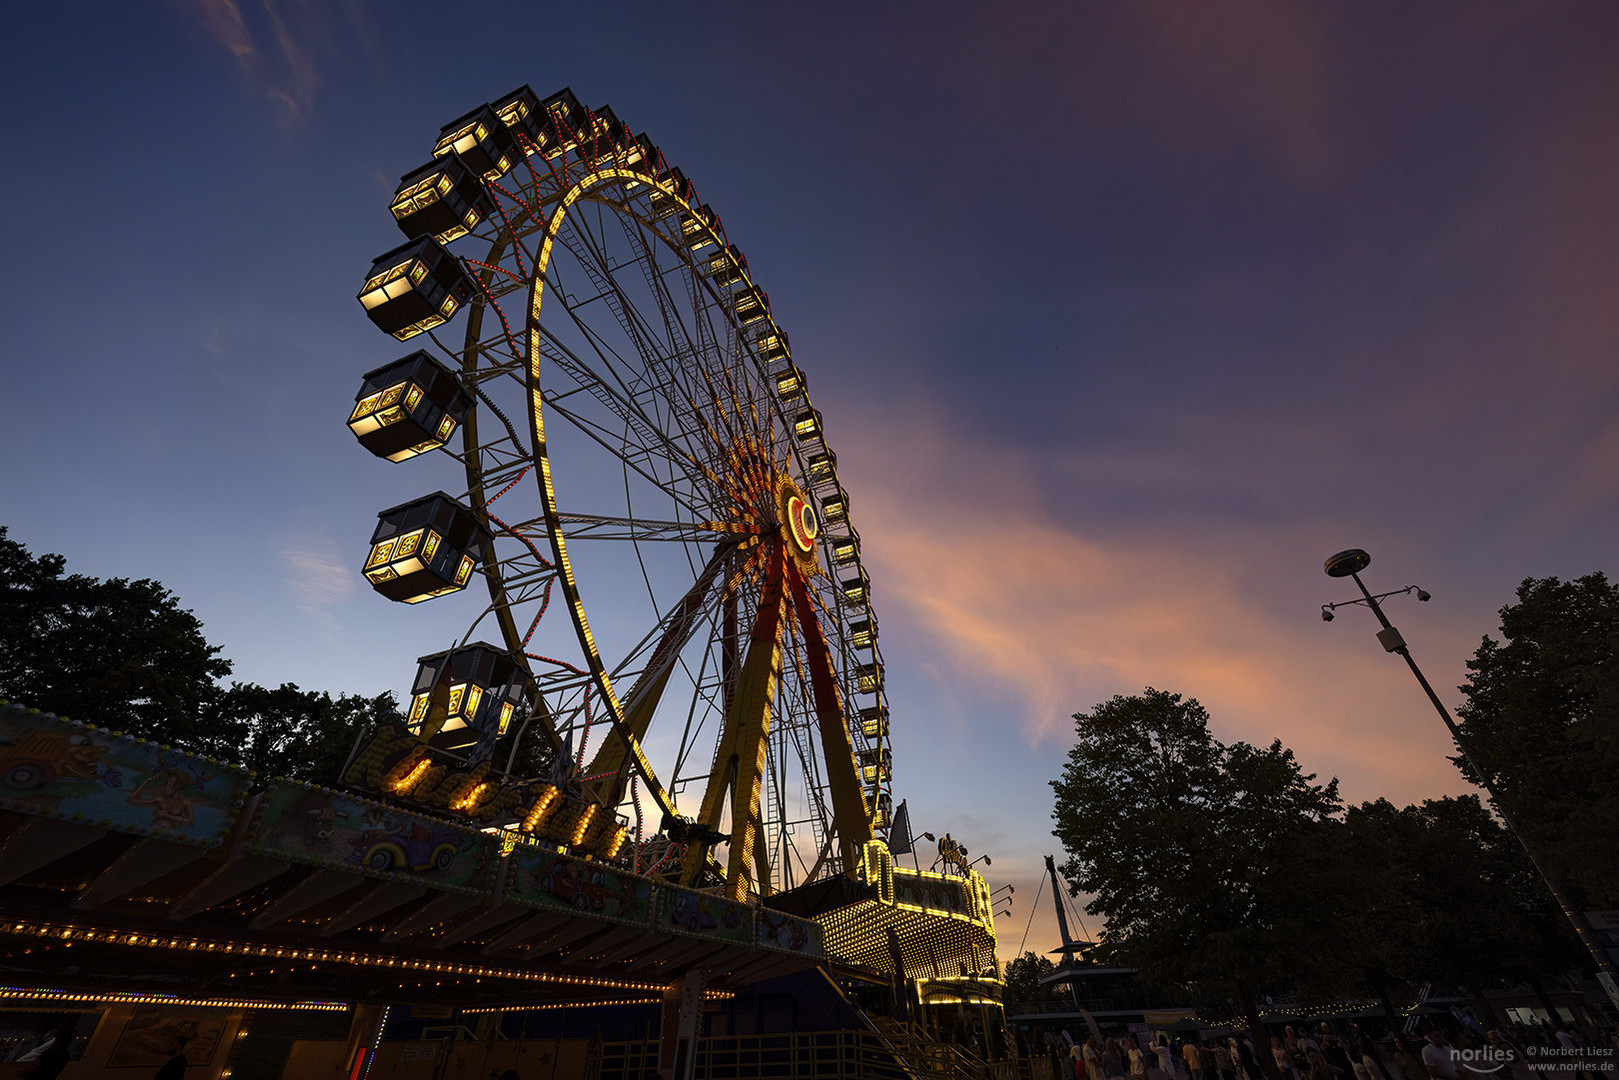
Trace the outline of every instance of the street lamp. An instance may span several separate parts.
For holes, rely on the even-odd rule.
[[[1334,554],[1325,561],[1324,568],[1327,575],[1334,578],[1351,577],[1361,592],[1362,598],[1322,605],[1322,619],[1330,622],[1337,607],[1363,604],[1371,609],[1382,628],[1376,635],[1386,652],[1397,653],[1404,659],[1446,726],[1463,757],[1488,794],[1497,814],[1522,847],[1570,924],[1595,961],[1599,979],[1615,1006],[1619,1008],[1619,975],[1592,931],[1561,888],[1547,872],[1509,814],[1490,775],[1479,766],[1466,739],[1418,666],[1402,636],[1383,613],[1379,601],[1389,596],[1415,592],[1418,600],[1426,603],[1432,595],[1414,585],[1382,594],[1371,594],[1358,575],[1371,561],[1370,555],[1362,549],[1351,548]]]

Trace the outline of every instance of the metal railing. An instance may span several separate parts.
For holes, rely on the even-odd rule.
[[[805,1032],[764,1035],[711,1036],[699,1040],[695,1074],[708,1080],[882,1080],[1018,1080],[1027,1073],[1014,1062],[986,1062],[954,1045],[938,1042],[898,1025],[881,1033],[858,1031]],[[642,1080],[656,1070],[658,1043],[654,1040],[602,1043],[595,1080]]]

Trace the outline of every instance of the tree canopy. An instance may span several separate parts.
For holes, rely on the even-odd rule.
[[[1255,994],[1262,986],[1283,980],[1332,990],[1357,983],[1360,975],[1337,918],[1352,906],[1353,882],[1346,867],[1332,857],[1326,834],[1340,806],[1335,780],[1317,785],[1279,741],[1267,747],[1223,743],[1211,736],[1208,714],[1196,700],[1149,688],[1139,695],[1117,697],[1075,717],[1076,740],[1055,790],[1054,833],[1069,854],[1062,871],[1072,890],[1095,895],[1086,910],[1107,920],[1100,944],[1105,956],[1137,968],[1149,983],[1182,986],[1202,1001],[1235,999],[1257,1027]]]
[[[158,582],[67,575],[64,557],[52,554],[35,557],[0,525],[0,697],[61,715],[171,744],[254,769],[258,774],[333,784],[360,731],[374,721],[400,717],[392,694],[370,697],[303,690],[289,683],[273,689],[243,682],[221,687],[232,666],[205,637],[201,622]]]
[[[252,684],[234,683],[208,703],[199,734],[186,744],[187,748],[250,767],[262,777],[283,777],[327,784],[335,783],[359,735],[377,721],[400,719],[398,705],[391,692],[369,698],[345,693],[335,698],[326,692],[306,691],[291,683],[273,689]]]
[[[1504,979],[1529,977],[1546,968],[1579,963],[1579,953],[1521,847],[1473,795],[1398,808],[1382,798],[1347,810],[1339,846],[1341,858],[1353,866],[1364,897],[1355,917],[1355,937],[1365,945],[1367,968],[1407,984],[1433,980],[1447,986],[1474,988]]]
[[[1612,780],[1619,771],[1619,588],[1599,572],[1566,583],[1555,578],[1526,579],[1517,590],[1517,602],[1500,610],[1502,641],[1485,637],[1469,664],[1460,726],[1479,765],[1496,784],[1506,808],[1552,874],[1596,904],[1619,904],[1619,786]]]
[[[1041,984],[1041,979],[1054,973],[1056,969],[1054,963],[1047,957],[1033,951],[1027,951],[1012,960],[1006,966],[1003,978],[1004,987],[1003,999],[1008,1002],[1023,1003],[1053,999],[1057,996],[1052,988]]]
[[[1266,747],[1218,741],[1209,730],[1209,715],[1196,700],[1149,688],[1139,695],[1117,697],[1075,717],[1076,742],[1054,787],[1054,833],[1069,855],[1062,869],[1072,891],[1092,894],[1087,911],[1103,916],[1102,956],[1138,969],[1143,982],[1184,992],[1195,1002],[1217,1007],[1233,999],[1257,1029],[1256,995],[1283,988],[1319,1000],[1429,982],[1472,988],[1578,964],[1583,957],[1522,850],[1476,796],[1436,799],[1400,809],[1381,799],[1342,811],[1335,780],[1319,785],[1278,741]]]
[[[230,674],[231,666],[203,636],[201,623],[155,580],[99,579],[65,573],[65,558],[51,553],[35,558],[0,525],[0,696],[73,718],[150,737],[184,739],[194,734],[205,704],[216,694],[216,681]]]

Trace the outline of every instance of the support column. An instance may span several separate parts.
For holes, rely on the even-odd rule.
[[[694,969],[665,989],[662,1006],[662,1021],[657,1073],[661,1080],[694,1080],[700,1024],[703,1006],[703,975],[701,969]]]
[[[372,1004],[357,1005],[352,1015],[345,1061],[345,1080],[361,1080],[369,1070],[372,1056],[379,1043],[390,1010],[387,1006]]]

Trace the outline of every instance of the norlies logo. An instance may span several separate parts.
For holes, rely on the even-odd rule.
[[[1513,1052],[1486,1045],[1482,1048],[1452,1049],[1453,1060],[1469,1072],[1477,1074],[1487,1074],[1499,1071],[1511,1062],[1515,1056]]]

